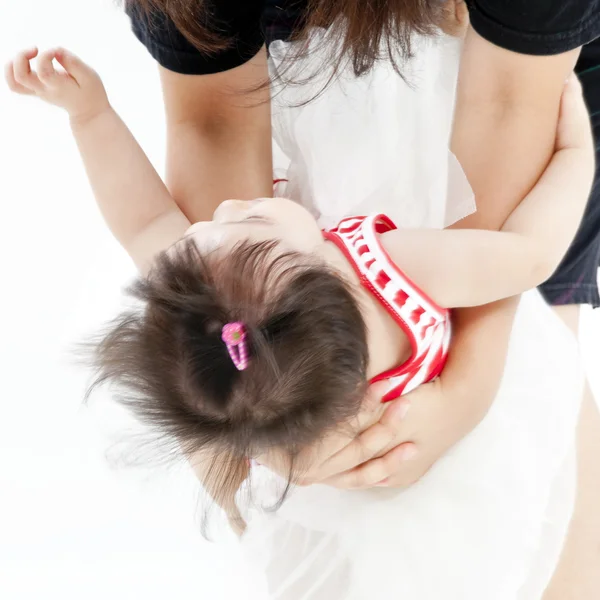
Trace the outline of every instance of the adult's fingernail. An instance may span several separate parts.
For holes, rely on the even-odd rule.
[[[416,457],[416,455],[419,453],[417,448],[413,443],[406,444],[400,448],[399,452],[401,460],[410,460]]]
[[[397,420],[401,420],[405,417],[409,410],[411,404],[409,400],[405,399],[400,399],[396,401],[395,400],[395,404],[389,408],[389,415],[392,419]]]

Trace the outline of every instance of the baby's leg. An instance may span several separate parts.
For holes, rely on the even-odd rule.
[[[561,558],[558,567],[542,600],[591,600],[600,598],[600,414],[588,384],[586,386],[578,429],[578,489],[575,510]],[[559,314],[576,333],[578,328],[579,306],[557,307]]]

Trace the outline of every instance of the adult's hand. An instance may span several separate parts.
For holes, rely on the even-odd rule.
[[[332,441],[322,449],[333,453],[318,466],[305,475],[302,484],[320,483],[340,488],[360,489],[378,486],[405,487],[417,482],[446,451],[469,432],[480,418],[463,399],[454,398],[450,390],[445,390],[441,378],[426,384],[409,394],[385,405],[380,417],[362,432],[338,449]],[[363,426],[378,417],[379,412],[374,405],[382,390],[376,388],[371,391],[361,415]]]
[[[388,390],[389,383],[380,382],[370,387],[354,429],[357,435],[340,434],[336,437],[327,437],[310,458],[310,465],[317,465],[304,475],[300,483],[324,483],[338,487],[361,488],[382,485],[404,487],[416,482],[456,443],[476,426],[484,417],[497,394],[501,380],[514,316],[519,298],[511,298],[495,304],[473,308],[469,315],[455,314],[453,319],[457,333],[452,343],[447,363],[441,377],[390,403],[382,404],[381,399]]]

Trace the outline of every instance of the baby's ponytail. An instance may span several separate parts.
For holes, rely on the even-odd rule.
[[[247,459],[276,449],[288,457],[290,466],[300,451],[357,413],[365,388],[368,357],[365,326],[355,298],[343,279],[311,256],[281,251],[277,242],[241,243],[227,254],[219,250],[203,255],[192,242],[182,241],[177,250],[162,254],[147,277],[138,279],[127,291],[139,306],[120,315],[94,347],[93,364],[98,373],[92,388],[108,381],[116,386],[118,399],[161,436],[173,442],[187,457],[198,455],[227,457],[227,464],[213,467],[222,502],[231,502],[231,486],[227,484],[247,472]],[[238,369],[223,338],[224,327],[233,323],[243,324],[248,362],[246,369]]]

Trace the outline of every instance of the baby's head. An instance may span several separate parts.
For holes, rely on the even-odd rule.
[[[322,257],[323,236],[311,215],[295,203],[278,198],[254,202],[226,202],[216,211],[214,221],[193,225],[181,242],[160,256],[147,277],[138,279],[129,291],[143,306],[120,316],[97,347],[98,381],[117,384],[122,399],[138,417],[190,455],[206,449],[228,458],[229,469],[239,472],[247,457],[259,457],[275,450],[293,463],[301,451],[356,414],[365,391],[368,357],[365,324],[350,286]],[[222,338],[223,326],[238,321],[245,325],[250,364],[243,370],[237,369]]]

